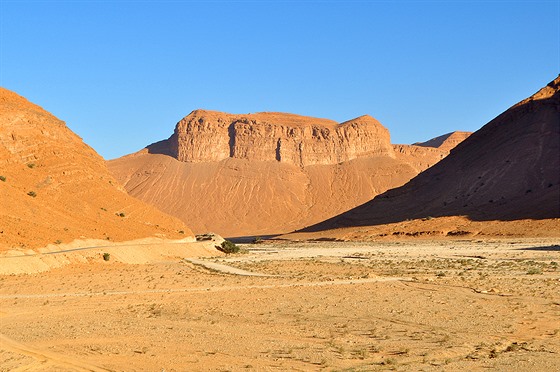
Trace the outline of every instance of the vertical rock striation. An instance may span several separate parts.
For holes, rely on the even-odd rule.
[[[109,162],[110,169],[130,194],[184,220],[196,232],[214,231],[225,236],[259,235],[286,232],[315,223],[354,207],[391,188],[399,186],[448,154],[444,150],[415,146],[391,145],[388,130],[372,117],[367,115],[339,124],[330,120],[280,113],[263,113],[239,115],[197,109],[177,123],[174,133],[169,139],[153,144],[138,152]]]
[[[333,121],[280,113],[262,113],[243,115],[234,115],[210,111],[196,110],[181,120],[177,125],[174,134],[166,141],[171,154],[181,162],[213,162],[233,158],[260,161],[276,161],[301,167],[312,165],[331,165],[366,156],[382,156],[395,157],[388,130],[372,117],[367,115],[339,124]]]

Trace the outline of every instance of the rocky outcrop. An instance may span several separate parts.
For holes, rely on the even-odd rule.
[[[438,162],[447,156],[449,152],[462,142],[472,134],[471,132],[467,132],[455,131],[432,139],[425,142],[419,142],[412,145],[393,145],[394,150],[397,157],[414,167],[418,172],[422,172]]]
[[[411,166],[419,173],[427,169],[442,159],[449,154],[449,150],[446,150],[438,148],[417,146],[415,145],[405,145],[397,144],[393,146],[396,158],[405,162]]]
[[[446,151],[433,148],[402,145],[391,145],[388,130],[372,117],[364,116],[339,124],[334,121],[280,113],[266,113],[235,115],[210,111],[196,110],[177,123],[174,134],[167,140],[156,143],[141,151],[109,162],[109,168],[130,194],[180,218],[196,232],[215,231],[227,237],[282,233],[313,224],[363,203],[382,192],[401,185],[446,155]]]
[[[303,167],[311,165],[331,165],[362,157],[373,156],[381,156],[394,157],[388,130],[372,117],[367,115],[339,124],[333,121],[280,113],[262,113],[242,115],[234,115],[202,110],[195,110],[178,123],[174,133],[167,141],[169,152],[181,162],[215,162],[230,158],[264,161],[274,161]]]

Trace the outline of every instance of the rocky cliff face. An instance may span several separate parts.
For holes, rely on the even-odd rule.
[[[141,151],[109,162],[109,168],[129,193],[181,219],[196,232],[213,231],[228,237],[273,234],[290,231],[313,224],[361,204],[382,192],[405,183],[417,174],[447,155],[446,151],[434,148],[391,144],[387,129],[370,116],[364,116],[339,124],[334,121],[280,113],[265,113],[238,115],[209,111],[197,110],[188,115],[177,124],[173,135],[167,140],[156,143]]]
[[[362,157],[373,156],[395,157],[388,130],[370,116],[362,116],[339,125],[333,121],[279,113],[263,113],[243,115],[234,115],[210,111],[198,110],[188,115],[177,124],[174,134],[166,142],[171,154],[182,162],[214,162],[232,158],[262,161],[274,161],[303,167],[311,165],[331,165]]]

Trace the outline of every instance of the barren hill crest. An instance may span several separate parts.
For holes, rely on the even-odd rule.
[[[387,156],[395,158],[388,130],[375,119],[367,115],[339,124],[331,120],[314,118],[290,114],[269,112],[243,115],[236,115],[197,109],[177,123],[174,134],[167,140],[152,145],[147,149],[151,152],[164,152],[183,162],[212,162],[233,158],[261,161],[275,161],[302,167],[315,164],[330,165],[366,156]]]

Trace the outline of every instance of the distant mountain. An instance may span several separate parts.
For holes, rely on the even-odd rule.
[[[436,148],[444,150],[449,151],[455,147],[460,143],[470,136],[473,133],[471,132],[454,131],[432,139],[425,142],[418,143],[414,143],[415,146],[430,147]]]
[[[339,124],[333,121],[283,113],[262,113],[238,115],[197,109],[177,123],[174,133],[169,139],[155,143],[136,153],[108,162],[109,168],[130,194],[180,218],[196,232],[213,231],[226,236],[262,235],[286,232],[312,224],[352,208],[391,188],[402,185],[418,173],[443,158],[448,152],[444,150],[404,145],[391,145],[389,131],[372,117],[367,115]]]
[[[444,159],[399,188],[388,191],[368,202],[349,211],[311,227],[304,231],[317,231],[342,227],[378,225],[420,218],[446,216],[466,216],[475,221],[560,218],[560,78],[556,78],[539,92],[515,105],[497,117],[463,141]]]
[[[183,223],[128,195],[109,172],[102,157],[88,146],[61,121],[40,107],[11,91],[0,87],[0,201],[0,250],[12,248],[38,248],[50,243],[67,242],[81,238],[97,238],[118,241],[154,236],[173,238],[183,238],[192,234]]]

